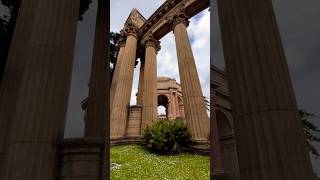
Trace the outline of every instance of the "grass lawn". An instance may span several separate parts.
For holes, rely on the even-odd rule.
[[[139,180],[179,180],[190,179],[208,180],[209,178],[210,161],[208,156],[204,156],[187,154],[182,154],[170,156],[159,155],[148,152],[150,151],[145,150],[143,146],[133,145],[123,145],[121,146],[115,146],[111,147],[110,153],[111,173],[111,180],[130,180],[134,179]]]

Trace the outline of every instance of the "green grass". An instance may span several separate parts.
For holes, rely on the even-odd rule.
[[[205,180],[209,179],[209,174],[210,164],[209,157],[205,156],[186,154],[187,153],[176,155],[168,156],[153,154],[146,150],[143,146],[133,145],[125,145],[121,146],[115,146],[111,147],[110,153],[111,173],[111,180],[159,180],[157,179],[166,180],[185,180],[190,179],[194,180],[197,179],[201,180]]]

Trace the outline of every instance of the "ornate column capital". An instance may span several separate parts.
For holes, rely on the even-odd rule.
[[[134,24],[130,23],[126,23],[128,24],[125,24],[124,29],[122,30],[125,36],[127,36],[131,35],[137,38],[139,31],[138,26],[137,28]]]
[[[181,23],[185,24],[186,26],[187,27],[188,27],[190,20],[189,22],[189,17],[187,15],[185,11],[184,5],[182,5],[178,10],[177,12],[170,16],[165,19],[167,19],[167,23],[169,23],[173,31],[175,27],[175,26]]]
[[[141,43],[146,49],[149,45],[150,46],[155,48],[157,52],[161,49],[160,42],[160,41],[155,38],[152,33],[152,32],[149,31],[149,32],[144,35],[142,39]]]
[[[121,35],[117,43],[119,48],[124,47],[126,42],[125,34],[124,33],[122,29],[120,32],[120,36]]]

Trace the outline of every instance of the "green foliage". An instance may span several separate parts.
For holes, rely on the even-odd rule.
[[[299,110],[299,112],[302,122],[304,134],[306,138],[306,141],[309,152],[311,152],[311,154],[315,155],[316,159],[317,158],[320,156],[318,150],[314,147],[312,143],[319,142],[320,142],[320,137],[315,134],[320,134],[320,130],[308,119],[314,117],[315,117],[315,115],[302,110]]]
[[[160,120],[152,125],[151,127],[147,127],[144,131],[144,137],[146,144],[147,148],[154,152],[162,154],[172,154],[181,152],[182,147],[186,147],[187,145],[191,143],[190,136],[187,129],[186,125],[180,120],[168,120],[162,121]]]

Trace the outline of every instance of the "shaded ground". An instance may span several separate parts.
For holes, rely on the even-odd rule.
[[[186,154],[182,154],[171,156],[163,156],[151,153],[140,146],[136,145],[125,145],[123,146],[115,146],[111,147],[110,151],[111,175],[111,180],[132,180],[130,179],[143,180],[147,179],[150,180],[155,180],[159,179],[164,180],[181,180],[188,179],[192,180],[196,179],[203,180],[209,179],[209,174],[210,164],[209,157],[197,155]]]

